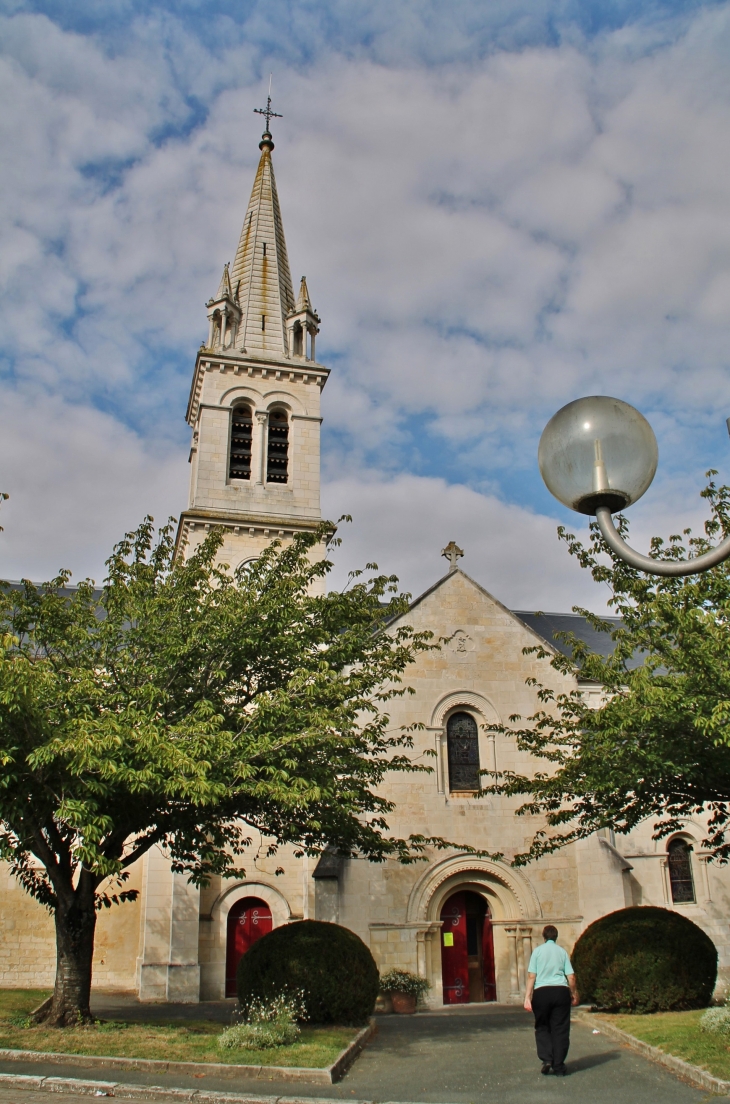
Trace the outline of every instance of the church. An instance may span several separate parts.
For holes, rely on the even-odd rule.
[[[423,551],[433,556],[434,581],[405,615],[410,626],[449,640],[440,650],[421,654],[405,676],[415,694],[393,701],[390,713],[393,726],[418,724],[412,756],[434,765],[432,773],[390,774],[383,791],[396,807],[389,824],[394,834],[440,836],[506,858],[492,862],[457,850],[436,852],[412,866],[342,858],[335,853],[299,858],[290,847],[269,858],[265,840],[253,841],[244,881],[215,879],[202,891],[172,871],[164,850],[153,848],[132,868],[129,886],[139,889],[138,900],[101,913],[97,929],[94,987],[136,993],[142,1001],[203,1001],[235,996],[235,967],[254,941],[273,927],[306,917],[336,922],[356,932],[370,948],[381,970],[399,966],[429,979],[429,1006],[488,1001],[522,1003],[529,957],[546,922],[558,926],[560,942],[569,950],[585,927],[602,915],[629,905],[656,905],[682,912],[705,930],[719,949],[721,989],[730,971],[730,869],[711,864],[703,851],[704,825],[693,819],[666,840],[654,841],[649,823],[624,838],[602,832],[520,869],[509,865],[541,826],[537,817],[516,817],[518,801],[501,797],[474,798],[481,769],[529,772],[538,765],[508,736],[488,732],[489,724],[533,713],[538,705],[532,677],[566,690],[565,679],[524,649],[539,644],[558,649],[553,632],[569,628],[598,647],[607,645],[579,616],[511,611],[459,567],[462,551],[451,541],[439,578],[439,548]],[[189,502],[179,521],[177,554],[188,555],[215,525],[226,532],[220,559],[235,566],[256,558],[270,541],[317,528],[320,514],[320,398],[330,372],[315,357],[320,323],[304,277],[294,293],[272,161],[273,143],[267,119],[257,171],[236,252],[207,308],[207,335],[197,354],[186,415],[191,431]],[[6,867],[0,874],[0,987],[51,987],[56,966],[53,919],[18,886]],[[600,686],[585,684],[582,692],[600,698]]]

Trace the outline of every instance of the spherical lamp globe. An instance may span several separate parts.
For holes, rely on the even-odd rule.
[[[589,396],[569,403],[555,414],[544,429],[539,445],[538,458],[541,475],[549,490],[560,502],[580,513],[594,515],[598,506],[608,506],[613,514],[641,498],[650,485],[656,471],[658,460],[657,442],[651,426],[639,411],[621,400],[605,396]]]

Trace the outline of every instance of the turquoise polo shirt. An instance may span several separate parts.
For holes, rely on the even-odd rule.
[[[568,986],[567,977],[573,975],[574,971],[567,952],[552,940],[548,940],[532,952],[528,968],[528,972],[536,975],[535,989],[546,986]]]

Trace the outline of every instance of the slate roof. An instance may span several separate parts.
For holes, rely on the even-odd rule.
[[[571,649],[565,641],[555,635],[561,632],[571,632],[579,639],[587,643],[593,653],[606,658],[613,652],[613,642],[609,633],[597,631],[583,616],[572,613],[547,613],[517,610],[509,611],[559,651],[566,655],[571,656]],[[641,653],[636,653],[626,665],[632,669],[642,665]],[[621,618],[604,615],[603,620],[616,627],[621,626]]]

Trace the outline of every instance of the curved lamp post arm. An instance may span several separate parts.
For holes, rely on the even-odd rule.
[[[720,544],[713,549],[697,557],[684,561],[665,560],[655,559],[636,552],[623,539],[614,526],[610,508],[606,506],[597,506],[595,515],[603,537],[606,543],[618,557],[633,567],[645,572],[656,575],[674,577],[695,574],[715,566],[730,557],[730,536],[726,537]]]

